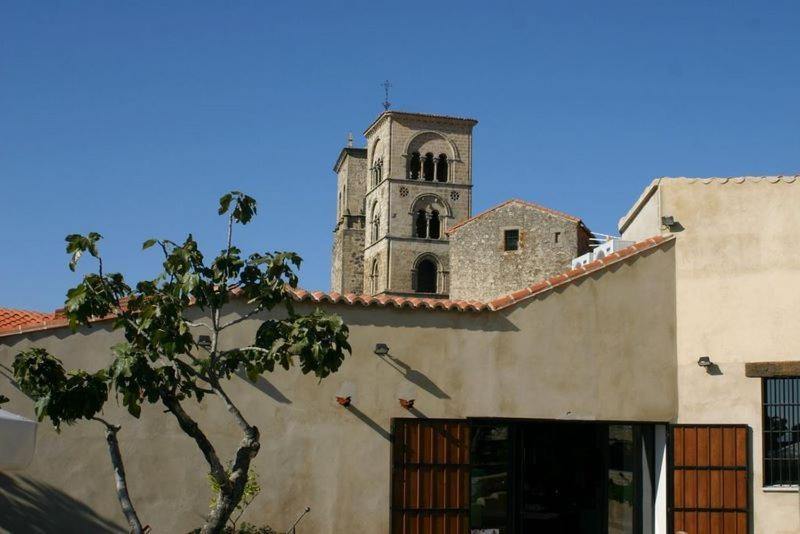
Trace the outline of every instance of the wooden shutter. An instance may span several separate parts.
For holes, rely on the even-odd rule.
[[[470,436],[469,428],[465,420],[394,419],[393,423],[392,442],[392,534],[462,534],[469,532]]]
[[[673,425],[671,431],[670,464],[671,499],[670,510],[673,532],[683,531],[689,534],[749,534],[749,482],[748,477],[750,453],[749,448],[749,427],[741,425]]]

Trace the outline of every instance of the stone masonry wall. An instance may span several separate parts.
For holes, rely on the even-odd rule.
[[[363,289],[363,270],[364,260],[363,256],[365,233],[364,206],[364,197],[366,185],[366,157],[357,150],[347,150],[337,174],[337,221],[334,231],[331,268],[331,290],[343,293],[361,293]]]
[[[571,260],[582,253],[587,246],[585,232],[578,223],[519,202],[512,202],[487,213],[452,232],[450,236],[450,257],[451,271],[450,298],[487,301],[507,293],[518,290],[535,282],[569,269]],[[504,230],[515,228],[520,230],[520,245],[517,251],[504,251]]]

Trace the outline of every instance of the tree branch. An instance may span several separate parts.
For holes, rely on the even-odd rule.
[[[225,490],[221,490],[217,503],[201,532],[207,534],[220,532],[240,501],[246,485],[251,461],[257,455],[260,448],[260,433],[256,427],[249,427],[244,436],[236,452],[230,480],[230,486]]]
[[[200,328],[200,327],[204,328],[210,332],[214,332],[211,326],[205,323],[201,322],[193,322],[188,320],[184,318],[182,318],[183,321],[187,326],[195,328]]]
[[[177,399],[165,393],[160,396],[163,403],[176,418],[181,429],[188,435],[194,439],[210,466],[211,474],[215,479],[221,488],[227,488],[230,482],[223,466],[213,446],[206,436],[199,427],[196,421],[187,414]]]
[[[130,498],[127,486],[127,481],[121,454],[117,437],[117,433],[122,427],[112,424],[98,417],[94,417],[93,419],[103,424],[106,429],[106,439],[114,473],[117,495],[122,511],[134,534],[143,534],[143,529],[141,523]]]
[[[231,414],[242,429],[246,433],[253,428],[245,419],[239,410],[221,386],[219,380],[214,376],[209,383],[214,391],[223,401],[227,409]]]
[[[244,321],[248,319],[254,315],[260,312],[264,309],[263,305],[260,305],[255,308],[249,312],[220,326],[219,329],[220,331],[225,329],[229,327]]]

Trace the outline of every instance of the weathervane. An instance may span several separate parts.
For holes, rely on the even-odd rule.
[[[385,111],[388,111],[391,105],[391,103],[389,100],[389,90],[392,86],[392,85],[389,80],[386,80],[381,84],[384,89],[385,93],[385,99],[383,103],[383,108],[384,106]]]

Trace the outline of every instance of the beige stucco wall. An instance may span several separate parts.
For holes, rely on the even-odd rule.
[[[659,198],[661,215],[672,215],[677,223],[673,233],[676,237],[677,335],[679,407],[679,423],[748,424],[752,429],[754,533],[784,534],[800,532],[800,503],[797,492],[777,493],[763,490],[762,463],[761,380],[744,376],[744,364],[751,361],[800,360],[800,336],[797,329],[800,316],[800,252],[797,245],[797,234],[800,227],[800,182],[790,177],[782,179],[721,179],[709,180],[663,179],[656,182],[658,188],[639,215],[644,220],[629,227],[653,231],[655,203]],[[719,367],[720,374],[708,374],[696,364],[700,356],[709,356]]]
[[[676,417],[674,271],[675,247],[670,243],[579,281],[501,312],[470,313],[335,305],[326,305],[350,324],[353,352],[339,372],[321,383],[296,371],[277,372],[253,385],[236,378],[230,389],[245,414],[262,430],[262,449],[255,462],[264,490],[248,512],[247,519],[285,529],[306,505],[313,509],[298,531],[318,533],[389,533],[390,430],[392,417],[409,417],[397,399],[410,393],[416,397],[417,416],[444,417],[486,416],[561,419],[667,421]],[[22,521],[57,521],[63,531],[87,532],[100,523],[122,525],[101,427],[87,422],[65,428],[59,436],[42,423],[33,466],[13,479],[0,474],[0,500],[18,497],[27,502],[26,517],[0,515],[0,528],[18,528]],[[106,416],[125,425],[120,435],[134,500],[144,520],[160,532],[182,532],[200,524],[208,497],[205,462],[193,443],[177,429],[176,422],[157,407],[147,409],[139,422],[125,415],[111,402]],[[70,367],[96,368],[104,364],[108,347],[119,338],[101,326],[73,335],[63,330],[0,339],[0,364],[8,368],[16,352],[31,345],[42,346],[61,356]],[[220,404],[213,398],[194,411],[223,456],[231,454],[239,434]],[[31,417],[33,405],[0,376],[0,390],[12,398],[9,409]],[[345,382],[356,387],[351,411],[340,407],[333,398]],[[231,332],[231,342],[248,342],[258,324],[250,320]],[[372,354],[376,342],[388,343],[393,360],[387,361]],[[28,483],[36,484],[32,494],[22,494]]]

